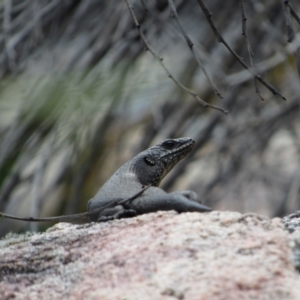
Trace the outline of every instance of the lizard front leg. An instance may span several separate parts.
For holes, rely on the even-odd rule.
[[[164,193],[154,194],[156,193],[139,197],[131,202],[130,208],[135,210],[139,214],[154,212],[161,210],[163,211],[174,210],[180,213],[183,212],[207,212],[212,210],[208,207],[203,205],[195,201],[189,199],[179,193],[169,193],[171,194]]]
[[[118,205],[116,206],[111,208],[107,208],[105,209],[101,212],[91,217],[92,221],[103,222],[116,219],[133,217],[137,215],[136,211],[132,209],[128,208],[124,208],[122,205]]]
[[[133,217],[137,215],[136,211],[132,209],[123,209],[118,211],[112,215],[105,216],[101,215],[98,217],[97,222],[105,222],[111,220],[119,219],[124,218],[128,218]]]

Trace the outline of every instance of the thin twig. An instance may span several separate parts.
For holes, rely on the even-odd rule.
[[[198,64],[204,73],[206,77],[212,86],[216,94],[222,99],[223,97],[216,85],[206,70],[200,58],[196,53],[195,50],[195,46],[194,44],[188,36],[183,27],[179,19],[176,8],[174,4],[173,0],[168,0],[171,11],[182,34],[188,46],[196,60]]]
[[[5,0],[4,2],[4,6],[3,25],[3,35],[5,46],[5,51],[8,59],[8,63],[10,70],[14,70],[16,68],[15,57],[15,51],[14,49],[10,49],[8,45],[9,45],[10,34],[11,22],[12,5],[12,1],[10,0]]]
[[[285,16],[287,28],[287,33],[288,37],[287,40],[290,44],[291,43],[294,41],[295,37],[295,31],[293,26],[292,17],[293,16],[300,25],[300,19],[290,4],[289,1],[284,1],[284,6]],[[300,76],[300,47],[299,47],[295,50],[294,55],[296,60],[297,68],[299,76]]]
[[[242,66],[250,72],[251,72],[253,76],[270,90],[274,95],[278,95],[280,97],[284,100],[286,100],[286,98],[277,91],[272,85],[268,83],[263,79],[239,57],[233,49],[229,46],[220,33],[215,25],[212,20],[212,14],[206,6],[202,0],[197,0],[201,8],[215,35],[218,40],[218,42],[222,43],[238,61]]]
[[[284,6],[285,16],[287,29],[287,33],[288,39],[286,40],[290,43],[294,40],[295,36],[295,33],[292,22],[291,13],[290,7],[287,5],[287,1],[285,1]]]
[[[300,18],[294,9],[289,2],[290,1],[284,1],[284,4],[289,7],[291,14],[300,25]]]
[[[2,218],[7,218],[17,220],[33,222],[48,222],[65,221],[69,220],[71,221],[77,219],[83,219],[90,216],[94,215],[103,211],[104,209],[118,205],[131,202],[138,197],[144,193],[150,186],[150,185],[143,187],[140,191],[136,193],[132,196],[126,199],[112,201],[107,204],[102,206],[95,210],[77,214],[73,215],[67,215],[52,217],[39,218],[27,217],[29,218],[23,217],[19,217],[1,212],[0,213],[0,221],[1,219]]]
[[[299,32],[296,36],[295,40],[291,44],[287,44],[283,49],[283,51],[275,53],[274,55],[267,59],[257,64],[256,67],[260,73],[264,73],[274,68],[285,61],[289,55],[292,55],[300,46],[300,34]],[[230,75],[227,75],[226,82],[231,86],[239,85],[239,84],[243,83],[252,79],[252,75],[246,70],[242,70]]]
[[[247,18],[245,13],[243,0],[239,0],[240,4],[241,11],[242,17],[242,34],[245,38],[247,46],[247,48],[249,56],[250,64],[251,68],[255,70],[257,72],[254,67],[253,60],[254,53],[253,53],[249,38],[247,31]],[[260,96],[261,100],[265,100],[264,99],[261,94],[258,84],[258,82],[256,78],[254,78],[254,82],[256,93]]]
[[[220,111],[225,114],[229,113],[228,112],[228,111],[222,108],[213,105],[206,102],[199,97],[197,93],[191,90],[186,87],[173,77],[173,76],[167,68],[163,62],[163,60],[150,45],[145,37],[140,25],[134,12],[132,8],[129,4],[128,0],[125,0],[131,15],[134,21],[134,23],[139,32],[141,38],[143,42],[146,49],[150,51],[150,52],[153,56],[160,64],[167,74],[170,79],[178,86],[187,92],[191,95],[195,97],[198,101],[204,108],[209,107],[213,108]]]
[[[295,55],[296,61],[298,73],[300,77],[300,48],[298,48],[297,50],[296,48]]]

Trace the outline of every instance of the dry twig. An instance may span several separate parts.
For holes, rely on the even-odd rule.
[[[292,17],[291,19],[292,15],[299,24],[300,24],[300,18],[295,11],[288,1],[284,1],[285,15],[287,28],[288,42],[291,43],[294,41],[295,37],[295,31],[293,26]],[[295,50],[294,55],[296,60],[298,73],[300,77],[300,47],[299,47]]]
[[[218,40],[219,43],[223,43],[223,44],[230,52],[243,67],[252,73],[253,76],[270,90],[274,95],[278,95],[280,97],[284,100],[286,100],[287,99],[270,84],[268,83],[259,75],[242,60],[237,54],[228,44],[224,39],[220,33],[212,20],[212,14],[202,0],[197,0],[201,8],[215,35]]]
[[[220,92],[210,76],[206,70],[202,62],[199,57],[196,53],[194,44],[188,36],[183,27],[179,19],[173,0],[168,0],[170,8],[175,19],[177,24],[178,24],[179,29],[183,36],[188,46],[196,60],[198,64],[204,73],[206,77],[212,86],[216,94],[221,98],[223,98],[222,94]]]
[[[206,102],[199,97],[197,93],[189,89],[179,82],[170,72],[163,62],[163,60],[150,45],[147,40],[143,32],[135,14],[132,7],[129,3],[128,0],[125,0],[131,15],[134,21],[134,23],[139,32],[141,38],[147,51],[148,49],[153,56],[160,64],[167,74],[170,79],[178,86],[187,92],[191,95],[195,97],[198,101],[204,108],[209,107],[213,108],[220,111],[225,114],[229,112],[223,108],[215,106]]]
[[[291,14],[300,25],[300,18],[294,9],[289,2],[290,1],[284,1],[285,6],[289,7]]]
[[[242,34],[245,38],[247,46],[247,48],[249,56],[250,64],[251,68],[255,70],[256,71],[254,67],[253,60],[254,53],[253,53],[249,38],[247,31],[247,27],[246,22],[247,22],[247,18],[245,13],[243,0],[238,0],[240,1],[240,5],[242,17]],[[258,79],[254,78],[254,82],[256,91],[256,93],[260,96],[261,100],[265,100],[264,99],[261,94],[258,84],[257,80]]]

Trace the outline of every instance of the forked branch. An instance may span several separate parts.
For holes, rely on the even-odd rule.
[[[201,68],[205,75],[208,80],[212,86],[216,94],[221,98],[223,98],[223,97],[217,87],[208,73],[205,68],[200,58],[197,54],[195,50],[195,46],[194,44],[188,36],[183,27],[179,19],[173,0],[168,0],[171,11],[178,25],[179,29],[183,36],[187,44],[199,66]]]
[[[270,84],[268,83],[242,60],[237,54],[228,44],[225,40],[220,33],[212,20],[212,14],[202,0],[197,0],[206,18],[212,29],[214,34],[218,40],[218,42],[222,43],[230,52],[242,66],[250,72],[251,72],[253,76],[271,91],[274,95],[278,95],[280,97],[284,100],[286,100],[286,98]]]
[[[223,108],[210,104],[201,99],[197,93],[189,89],[178,81],[170,72],[166,66],[163,62],[163,58],[161,58],[158,54],[151,46],[148,42],[143,32],[135,14],[132,7],[129,3],[128,0],[125,0],[135,25],[138,30],[145,47],[153,56],[160,64],[167,74],[170,79],[178,86],[187,92],[198,100],[198,101],[204,108],[209,107],[220,111],[225,114],[229,112]]]

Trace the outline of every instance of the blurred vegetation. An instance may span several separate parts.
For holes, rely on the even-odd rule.
[[[300,44],[300,25],[293,16],[288,24],[294,27],[293,39],[287,26],[289,8],[275,0],[243,0],[246,17],[247,32],[254,56],[253,60],[255,71],[287,98],[286,102],[259,83],[262,99],[256,92],[253,77],[222,44],[218,43],[197,1],[174,1],[178,15],[184,29],[192,41],[204,67],[225,98],[220,99],[189,49],[168,6],[168,1],[130,1],[148,42],[159,54],[174,77],[209,103],[230,110],[227,116],[211,108],[203,108],[197,100],[170,80],[162,67],[144,47],[125,1],[69,0],[4,0],[0,2],[0,115],[0,211],[22,216],[49,216],[75,213],[86,210],[86,203],[117,168],[137,153],[166,138],[189,136],[197,141],[195,151],[174,169],[161,186],[170,191],[176,189],[193,189],[202,196],[203,202],[213,208],[262,213],[272,216],[280,216],[299,209],[300,165],[300,87],[297,66]],[[211,18],[226,41],[247,64],[251,64],[242,27],[241,0],[213,0],[206,3],[213,14]],[[11,230],[26,230],[30,224],[0,220],[0,236]],[[299,17],[300,2],[288,1]]]

